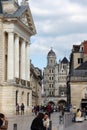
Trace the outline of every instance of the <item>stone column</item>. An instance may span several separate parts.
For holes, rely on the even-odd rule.
[[[15,39],[15,77],[18,78],[19,78],[19,38],[16,34]]]
[[[26,47],[26,80],[29,81],[30,81],[30,63],[29,50],[29,44],[27,42]]]
[[[21,44],[21,79],[24,79],[25,81],[25,41],[23,40]]]
[[[14,79],[14,33],[10,32],[8,34],[8,58],[7,71],[7,79],[10,80]]]

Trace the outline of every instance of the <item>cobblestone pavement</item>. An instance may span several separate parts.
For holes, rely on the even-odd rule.
[[[57,112],[55,112],[51,114],[51,119],[50,119],[52,122],[52,130],[59,130],[59,113]],[[30,116],[28,127],[28,129],[26,130],[30,130],[29,129],[31,125],[32,120],[36,117],[33,115],[34,116]]]
[[[75,123],[70,126],[63,129],[64,130],[87,130],[87,121],[83,121],[85,122],[79,122]]]
[[[64,129],[64,125],[63,124],[59,124],[59,113],[57,112],[55,112],[51,114],[52,128],[52,130],[87,130],[87,120],[83,122],[74,123],[71,125],[65,128]],[[34,116],[30,116],[29,124],[27,125],[29,125],[27,130],[31,130],[29,129],[32,121],[35,117],[36,116]]]

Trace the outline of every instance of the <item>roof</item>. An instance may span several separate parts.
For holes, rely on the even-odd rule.
[[[76,70],[87,70],[87,61],[83,63],[81,65],[75,69]]]
[[[48,56],[56,56],[55,52],[51,49],[48,53]]]
[[[28,7],[28,5],[23,6],[25,5],[21,6],[20,5],[18,9],[15,13],[14,11],[13,17],[19,17]]]
[[[19,6],[18,4],[17,6],[17,10],[12,13],[8,13],[4,11],[3,13],[3,7],[1,1],[1,0],[0,1],[0,16],[2,16],[7,19],[7,18],[11,18],[12,19],[16,18],[24,24],[22,25],[26,24],[24,25],[28,26],[28,28],[31,32],[32,34],[36,34],[35,26],[33,21],[31,12],[29,6],[29,4],[27,3]],[[23,20],[22,17],[22,15],[23,17],[25,12],[25,14],[26,20]],[[4,1],[8,1],[10,0],[6,0]]]
[[[9,17],[14,18],[16,17],[19,18],[23,12],[27,9],[28,9],[28,5],[22,5],[24,6],[19,6],[19,8],[12,14],[4,13],[3,15],[6,17],[11,18]]]
[[[70,62],[68,60],[65,56],[61,62],[62,63],[66,64]]]

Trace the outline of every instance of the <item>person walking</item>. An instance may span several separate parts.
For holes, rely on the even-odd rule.
[[[51,114],[52,110],[51,104],[50,103],[48,104],[46,109],[48,114],[49,114],[49,118],[51,118]]]
[[[8,128],[8,121],[4,114],[0,113],[0,123],[1,121],[0,125],[2,122],[2,125],[0,126],[0,130],[7,130]]]
[[[24,111],[25,107],[23,103],[21,105],[21,115],[24,115]]]
[[[31,124],[31,130],[45,130],[45,128],[43,124],[43,122],[44,114],[42,113],[38,113],[38,114],[34,119]]]

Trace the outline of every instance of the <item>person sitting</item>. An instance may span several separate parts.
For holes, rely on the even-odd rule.
[[[76,122],[83,121],[85,119],[82,117],[82,113],[80,109],[77,109],[76,116]]]

